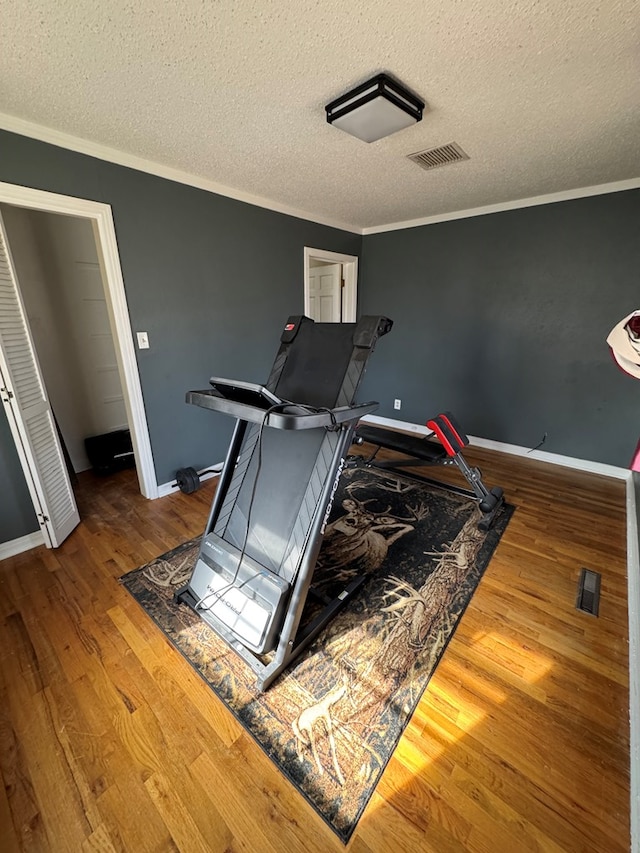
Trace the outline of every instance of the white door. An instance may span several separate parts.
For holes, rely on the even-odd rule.
[[[58,547],[80,520],[61,447],[37,359],[8,245],[4,223],[0,214],[0,393],[37,515],[48,547]]]
[[[318,322],[341,322],[342,278],[342,264],[330,264],[314,267],[309,270],[309,296],[310,318]]]
[[[81,371],[85,379],[84,388],[91,413],[94,433],[99,434],[127,427],[127,417],[122,389],[118,372],[114,343],[110,326],[101,272],[98,263],[90,263],[76,260],[65,282],[65,286],[70,308],[75,319],[73,326],[79,349],[84,355]]]

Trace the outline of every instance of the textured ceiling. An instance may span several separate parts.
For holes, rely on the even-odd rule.
[[[171,3],[133,0],[3,0],[0,34],[0,112],[121,151],[311,216],[361,229],[640,177],[639,11],[636,0],[547,0],[350,0],[262,0],[211,0]],[[423,122],[370,145],[326,124],[323,105],[379,71],[388,71],[428,102]],[[469,161],[426,172],[405,158],[410,153],[455,141],[471,156]]]

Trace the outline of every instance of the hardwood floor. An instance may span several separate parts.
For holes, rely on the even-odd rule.
[[[202,531],[215,486],[211,480],[190,497],[179,493],[151,502],[140,497],[132,471],[104,480],[82,475],[78,498],[83,522],[60,549],[49,551],[42,547],[0,562],[0,836],[1,851],[167,851],[331,853],[345,847],[273,765],[116,580],[119,576]],[[629,850],[629,742],[625,482],[471,448],[468,462],[480,465],[489,485],[501,484],[516,512],[347,849],[354,853],[474,851],[480,853],[534,851],[609,853]],[[599,618],[575,610],[577,583],[582,566],[603,574]],[[427,474],[460,481],[456,472],[430,468]]]

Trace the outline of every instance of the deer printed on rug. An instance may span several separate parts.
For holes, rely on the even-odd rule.
[[[269,756],[344,842],[350,837],[506,527],[514,508],[505,505],[490,532],[477,530],[479,512],[476,502],[468,496],[405,474],[358,465],[344,470],[312,582],[329,595],[358,574],[368,577],[360,591],[283,675],[264,694],[256,691],[254,672],[195,613],[172,602],[176,580],[188,573],[197,555],[197,539],[122,578],[123,584]]]

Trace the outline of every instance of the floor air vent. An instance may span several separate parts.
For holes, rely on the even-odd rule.
[[[576,605],[577,609],[598,617],[600,591],[600,587],[601,575],[593,571],[583,568],[580,577],[578,585],[578,593]]]
[[[469,159],[469,157],[460,147],[457,143],[453,142],[445,145],[408,155],[408,159],[414,162],[425,170],[429,170],[453,163],[461,162]]]

